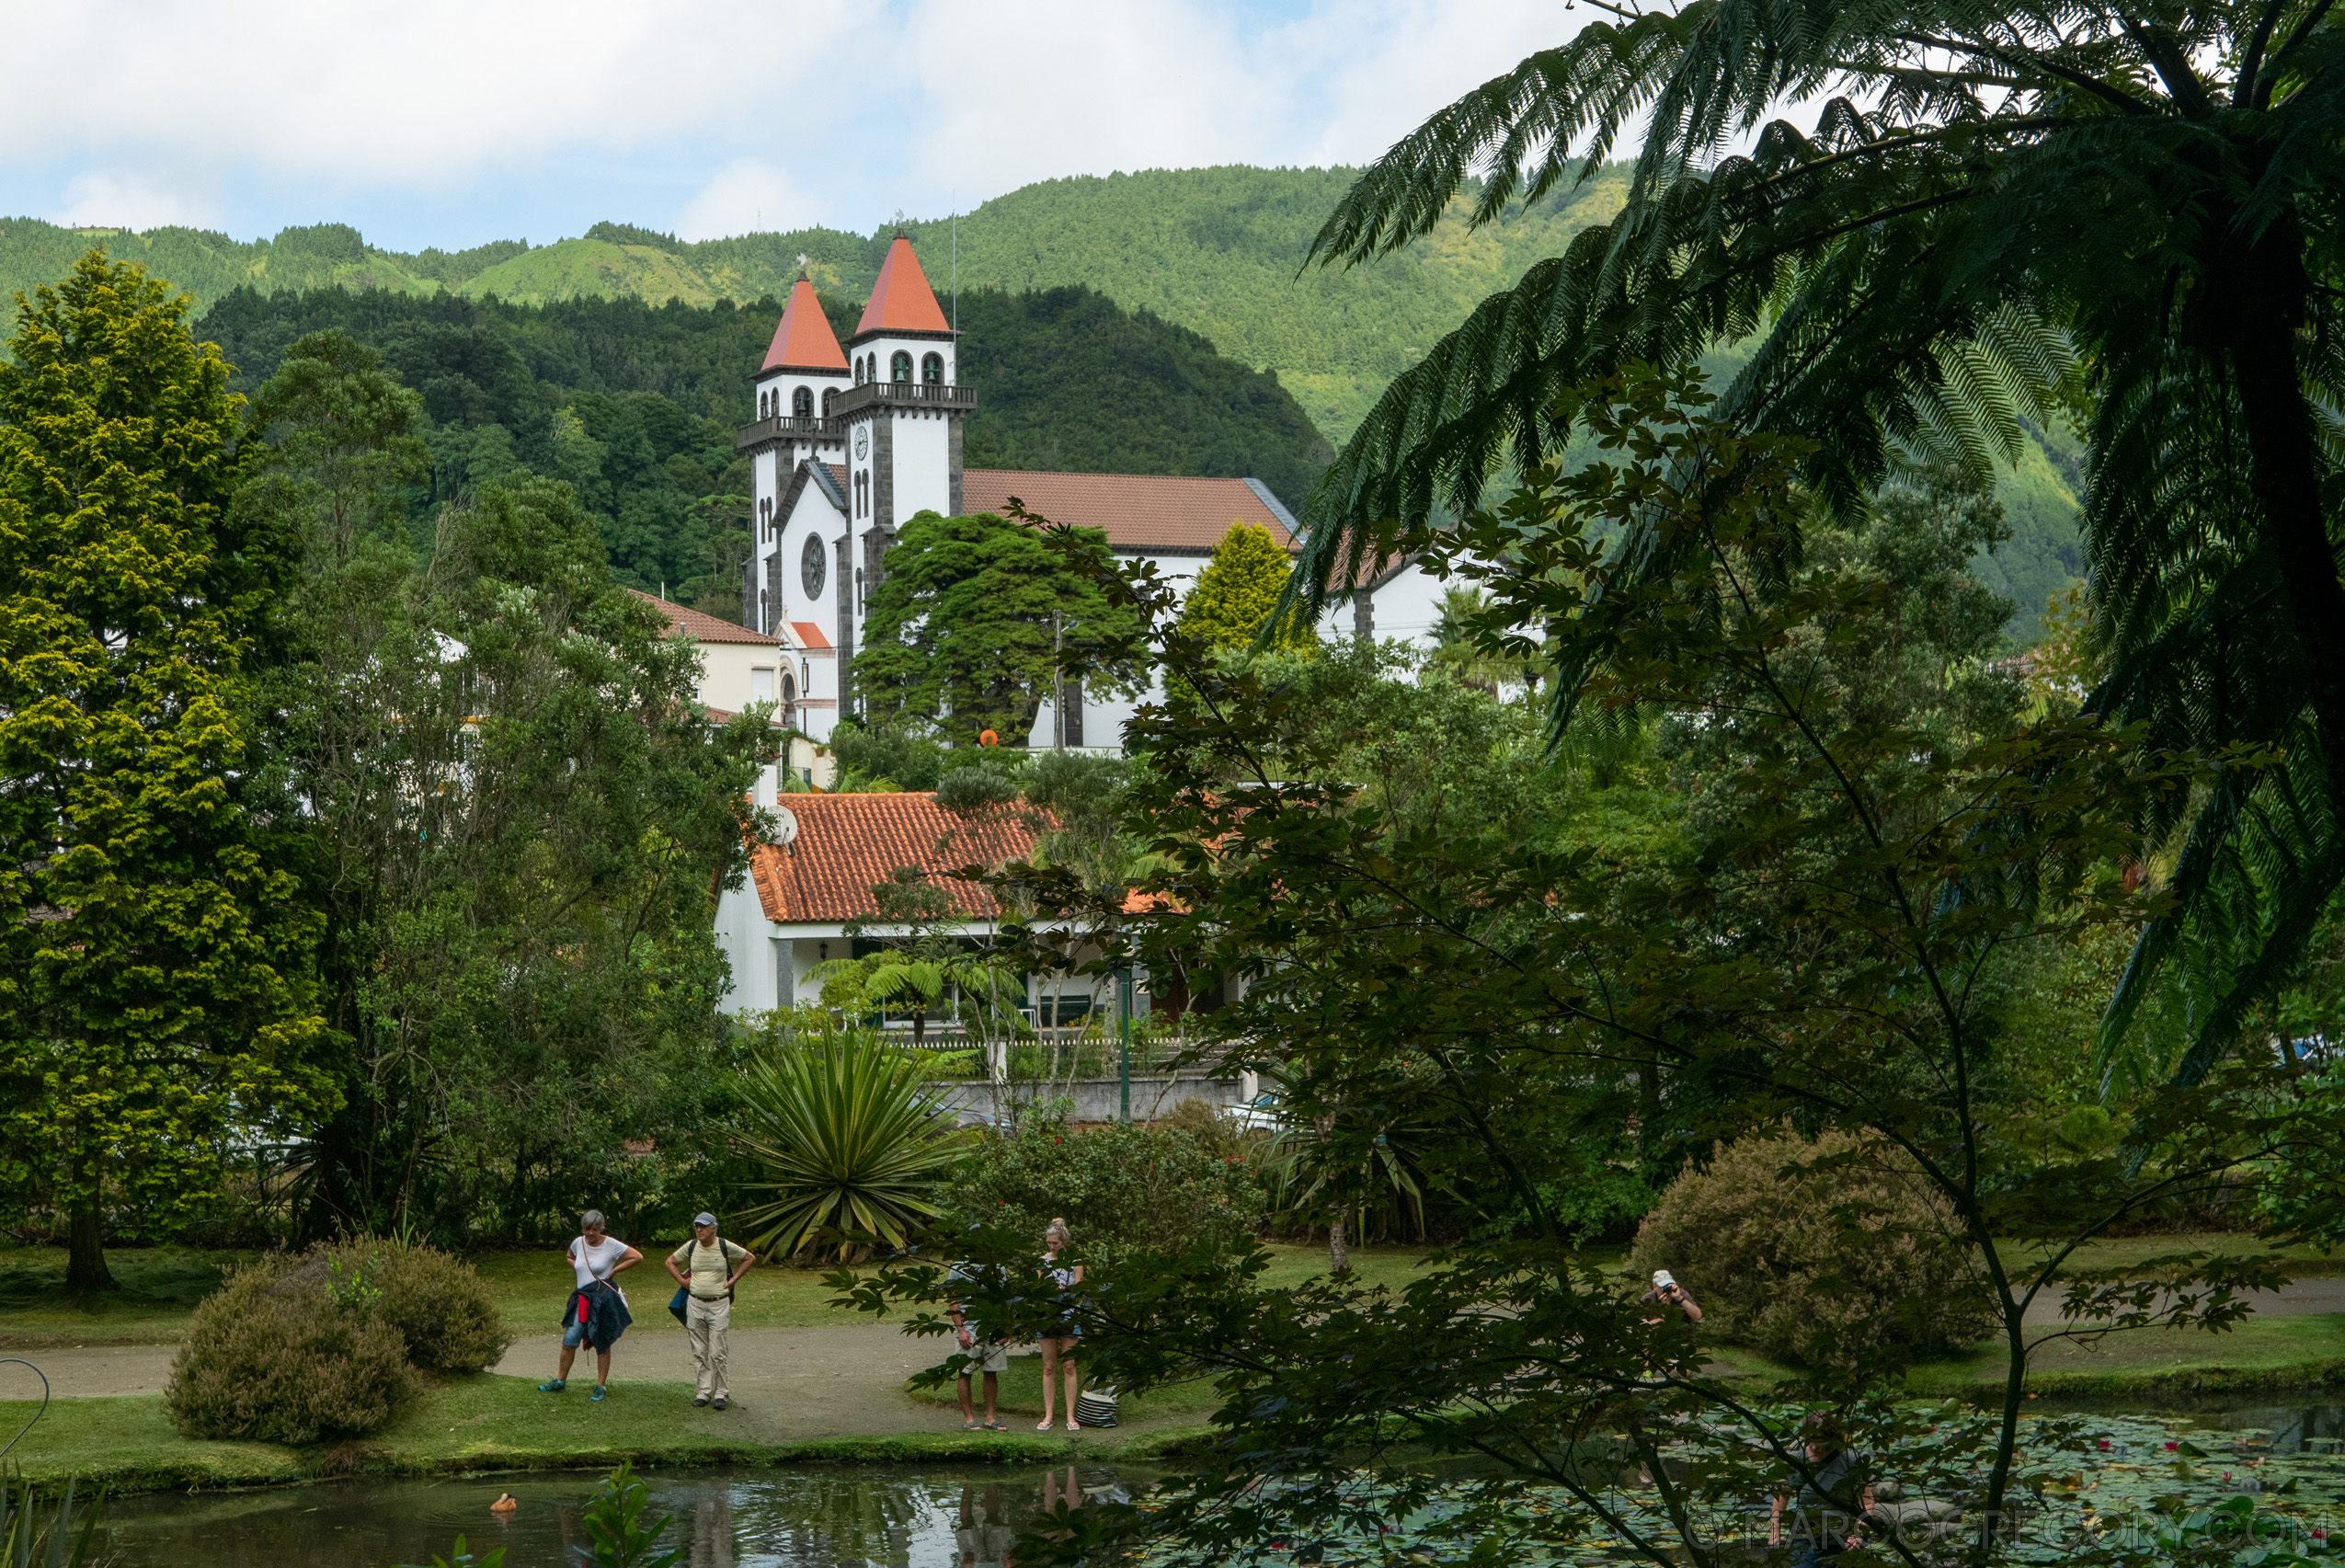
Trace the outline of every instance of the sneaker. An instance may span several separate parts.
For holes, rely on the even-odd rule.
[[[727,1402],[726,1398],[719,1396],[713,1401],[714,1409],[720,1411],[725,1410],[727,1406]]]
[[[594,1388],[589,1399],[595,1402],[600,1402],[605,1399],[607,1392],[606,1385],[598,1384]]]
[[[566,1383],[564,1379],[556,1379],[538,1386],[539,1391],[553,1393],[559,1393],[565,1391]]]
[[[710,1400],[705,1396],[696,1396],[692,1402],[693,1408],[703,1408],[708,1405]]]

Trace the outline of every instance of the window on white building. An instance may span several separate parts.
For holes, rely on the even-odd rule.
[[[944,380],[944,362],[941,355],[932,352],[924,356],[921,364],[921,381],[931,384],[941,384]]]
[[[892,383],[908,383],[912,381],[912,357],[909,352],[899,350],[893,354],[890,364],[890,378]]]
[[[800,418],[809,418],[813,416],[814,404],[812,393],[809,388],[802,386],[795,390],[793,395],[793,406],[794,416]]]
[[[753,668],[750,672],[750,692],[752,703],[771,703],[774,697],[774,670],[768,668]]]

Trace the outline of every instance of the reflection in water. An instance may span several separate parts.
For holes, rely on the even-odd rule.
[[[1016,1530],[1061,1510],[1128,1498],[1150,1479],[1133,1468],[1082,1464],[1039,1471],[1003,1467],[947,1471],[830,1467],[735,1472],[704,1471],[646,1475],[655,1514],[669,1516],[664,1544],[685,1549],[687,1568],[1012,1568]],[[218,1562],[309,1562],[338,1568],[381,1568],[445,1557],[460,1532],[475,1552],[501,1545],[509,1568],[571,1568],[586,1540],[581,1514],[600,1478],[583,1474],[479,1481],[347,1482],[259,1494],[126,1497],[108,1506],[110,1559],[120,1568],[174,1568]],[[492,1516],[486,1506],[501,1491],[509,1491],[520,1505],[510,1515]]]
[[[2201,1427],[2219,1431],[2269,1433],[2268,1447],[2272,1453],[2338,1453],[2345,1443],[2345,1405],[2273,1405],[2273,1395],[2267,1393],[2168,1398],[2155,1413],[2156,1416],[2187,1421]],[[2143,1413],[2139,1399],[2061,1398],[2043,1402],[2047,1411],[2129,1414]]]
[[[685,1549],[687,1568],[1017,1568],[1015,1534],[1058,1513],[1132,1499],[1161,1473],[1137,1466],[1061,1465],[1045,1471],[1003,1467],[927,1470],[829,1467],[645,1475],[656,1514],[669,1516],[665,1543]],[[106,1514],[111,1561],[121,1568],[183,1568],[217,1563],[301,1563],[321,1568],[383,1568],[446,1555],[460,1532],[476,1551],[502,1545],[509,1568],[573,1568],[585,1537],[580,1516],[600,1478],[584,1473],[475,1481],[347,1482],[257,1494],[131,1497],[110,1504]],[[2338,1453],[2345,1436],[2345,1406],[2184,1408],[2160,1412],[2219,1430],[2266,1432],[2272,1453]],[[509,1516],[486,1511],[501,1489],[520,1504]]]
[[[2197,1413],[2194,1418],[2200,1425],[2226,1430],[2258,1430],[2270,1432],[2269,1447],[2272,1452],[2338,1452],[2345,1436],[2345,1406],[2332,1405],[2310,1408],[2247,1408]]]

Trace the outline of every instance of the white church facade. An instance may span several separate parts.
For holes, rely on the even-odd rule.
[[[1262,526],[1290,550],[1299,530],[1287,505],[1258,480],[964,469],[963,424],[977,398],[957,378],[957,339],[905,236],[894,239],[856,329],[841,348],[806,280],[796,282],[754,383],[755,418],[736,438],[754,468],[753,550],[744,567],[742,625],[775,642],[782,720],[820,742],[854,702],[853,664],[867,605],[898,528],[923,509],[949,516],[1003,510],[1012,495],[1053,521],[1102,529],[1115,555],[1152,559],[1164,578],[1193,579],[1230,526],[1241,521]],[[1418,567],[1402,564],[1329,612],[1322,633],[1427,640],[1438,612],[1441,585]],[[1030,743],[1117,748],[1133,704],[1084,699],[1071,692],[1062,740],[1059,715],[1046,703]]]

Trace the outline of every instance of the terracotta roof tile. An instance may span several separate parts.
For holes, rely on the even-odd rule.
[[[803,278],[796,281],[760,372],[788,368],[847,372],[850,365],[821,308],[811,283]]]
[[[925,278],[909,240],[899,234],[890,246],[853,337],[887,331],[948,333],[950,326]]]
[[[671,633],[680,631],[697,642],[782,647],[782,640],[632,589],[627,591],[657,609],[665,619]]]
[[[1294,548],[1293,535],[1284,521],[1246,479],[968,469],[964,474],[964,508],[968,513],[1004,512],[1011,496],[1018,496],[1031,511],[1060,523],[1103,529],[1114,549],[1128,552],[1157,550],[1207,552],[1218,544],[1234,521],[1264,526],[1283,548]]]
[[[793,622],[789,623],[801,647],[809,651],[834,652],[830,642],[818,624],[810,622]]]
[[[945,811],[928,794],[791,794],[780,800],[797,820],[795,838],[790,846],[757,845],[751,852],[751,874],[766,919],[782,923],[831,923],[876,915],[871,887],[888,881],[895,867],[915,864],[927,870],[958,915],[989,920],[999,908],[985,889],[947,875],[966,864],[997,864],[1031,856],[1034,836],[1020,820],[998,820],[971,825]]]

